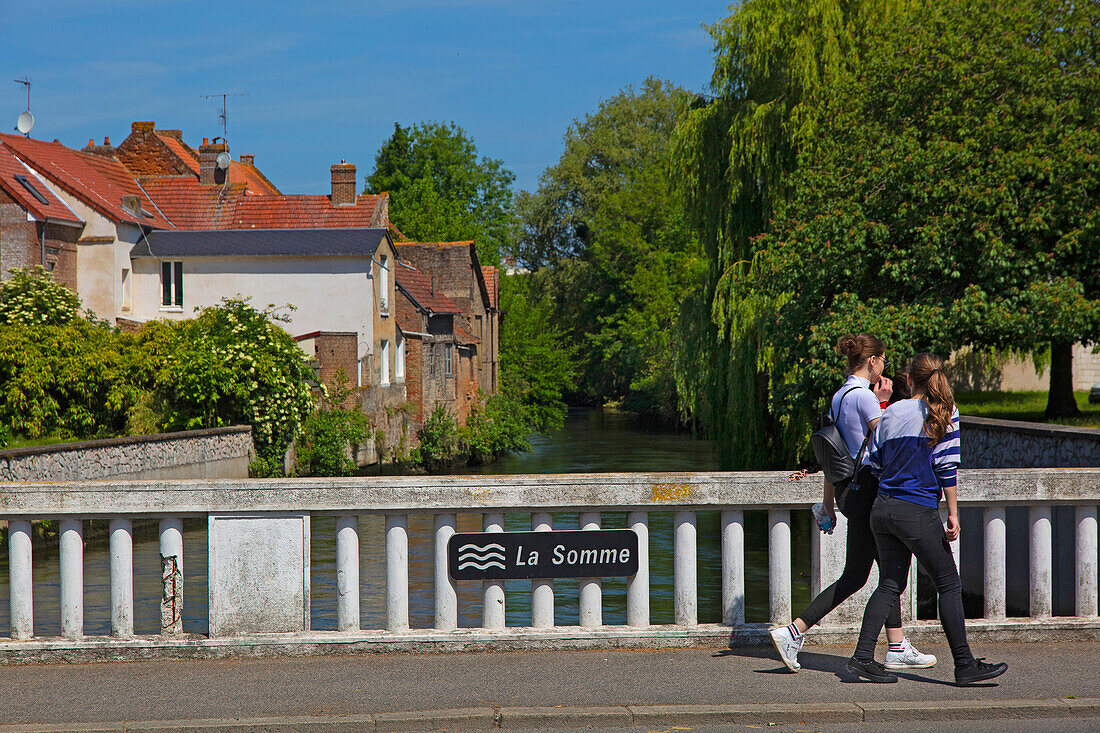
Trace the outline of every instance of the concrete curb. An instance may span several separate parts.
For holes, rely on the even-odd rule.
[[[920,721],[1085,718],[1100,716],[1100,698],[1057,698],[1051,699],[984,700],[854,703],[811,703],[795,705],[765,704],[725,705],[679,705],[580,707],[489,707],[386,713],[350,716],[306,716],[235,719],[177,720],[82,724],[0,725],[0,733],[129,733],[161,731],[180,733],[386,733],[400,731],[475,730],[546,728],[689,726],[695,725],[738,724],[860,723]]]

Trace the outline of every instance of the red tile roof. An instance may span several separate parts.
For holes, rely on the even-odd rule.
[[[480,339],[467,331],[462,327],[456,323],[454,329],[457,340],[460,345],[475,345],[480,343]]]
[[[404,265],[395,268],[395,282],[413,301],[422,311],[434,314],[461,314],[459,307],[440,292],[433,294],[431,278],[420,271]]]
[[[200,184],[197,179],[176,176],[144,179],[142,185],[159,208],[179,229],[226,229],[235,228],[232,223],[237,201],[244,196],[244,185],[214,186]]]
[[[0,145],[0,187],[37,220],[42,221],[49,219],[83,224],[79,217],[71,210],[36,176],[6,148]],[[44,204],[15,177],[23,176],[46,201]]]
[[[172,136],[161,134],[157,132],[157,138],[191,170],[197,176],[200,172],[200,166],[198,157],[195,152],[180,140]]]
[[[489,297],[491,308],[499,308],[499,270],[494,266],[482,266],[481,269]]]
[[[63,190],[77,198],[113,222],[128,222],[156,228],[172,228],[172,224],[160,213],[125,167],[116,160],[79,152],[66,147],[57,141],[49,143],[20,136],[0,133],[0,143],[22,161]],[[136,214],[122,205],[122,196],[138,196],[144,210],[153,216],[147,217]]]
[[[229,168],[228,177],[230,184],[241,183],[245,184],[250,194],[269,195],[278,195],[282,194],[260,170],[252,166],[236,161],[232,161]]]

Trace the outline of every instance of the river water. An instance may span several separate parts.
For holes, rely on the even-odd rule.
[[[533,436],[531,452],[511,455],[494,464],[465,471],[474,474],[644,472],[717,470],[711,444],[686,433],[646,426],[629,414],[608,410],[571,409],[562,429],[548,436]],[[336,627],[335,558],[335,518],[314,517],[311,524],[311,626],[325,631]],[[365,628],[385,628],[384,518],[364,515],[360,521],[361,625]],[[105,523],[86,523],[87,543],[84,562],[85,632],[91,636],[110,633],[109,559]],[[410,624],[415,629],[433,624],[433,516],[409,515]],[[135,529],[134,548],[135,631],[141,635],[159,632],[160,566],[156,526]],[[184,550],[185,589],[183,629],[188,632],[207,633],[206,532],[205,519],[185,523]],[[672,512],[650,512],[651,621],[656,624],[672,623]],[[745,512],[746,581],[746,621],[768,621],[767,525],[766,512]],[[698,512],[698,571],[699,621],[720,621],[720,589],[719,512]],[[47,636],[59,634],[59,572],[56,551],[36,549],[33,560],[35,635]],[[810,545],[797,539],[809,536],[809,512],[793,512],[793,607],[799,608],[809,601]],[[506,582],[506,613],[508,625],[521,626],[530,624],[530,580]],[[625,579],[615,578],[603,582],[603,617],[606,624],[625,624]],[[560,626],[578,623],[578,581],[557,580],[555,620]],[[460,626],[477,627],[481,621],[481,583],[458,582]],[[0,556],[0,635],[9,628],[7,555]],[[506,530],[530,530],[530,514],[507,514]],[[480,514],[458,515],[458,531],[481,531]],[[554,516],[555,529],[577,529],[577,513],[561,513]],[[625,528],[626,512],[604,512],[602,527]]]

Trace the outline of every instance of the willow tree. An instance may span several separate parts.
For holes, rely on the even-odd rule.
[[[876,31],[910,12],[914,0],[810,0],[796,4],[781,0],[745,0],[730,17],[709,27],[716,55],[710,97],[700,97],[679,124],[674,143],[674,170],[685,188],[690,214],[703,242],[709,265],[707,283],[684,300],[681,319],[681,346],[676,359],[677,386],[686,405],[718,443],[720,463],[727,468],[769,467],[791,457],[778,424],[768,411],[769,353],[762,339],[762,319],[775,311],[775,300],[753,288],[747,277],[751,267],[754,237],[765,231],[777,204],[788,195],[790,175],[795,170],[800,151],[813,145],[825,99],[840,80],[849,77]]]

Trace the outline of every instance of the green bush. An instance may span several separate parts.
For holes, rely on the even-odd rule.
[[[79,317],[81,302],[78,296],[63,285],[54,281],[51,274],[39,265],[31,268],[9,269],[10,278],[0,284],[0,324],[53,325],[67,323]]]
[[[420,445],[410,453],[406,463],[411,466],[421,468],[429,472],[436,472],[452,468],[462,463],[464,458],[457,421],[445,406],[437,404],[418,433]]]
[[[522,406],[517,400],[502,394],[491,396],[483,405],[476,405],[468,417],[466,424],[460,431],[467,463],[472,466],[490,462],[509,452],[526,451],[531,449],[527,437],[532,431]]]
[[[305,421],[296,445],[298,474],[313,476],[344,476],[352,474],[358,469],[351,453],[355,446],[362,443],[369,435],[369,422],[358,406],[348,407],[348,401],[351,391],[346,387],[347,379],[342,370],[337,372],[336,385],[329,390],[322,386],[322,403]]]

